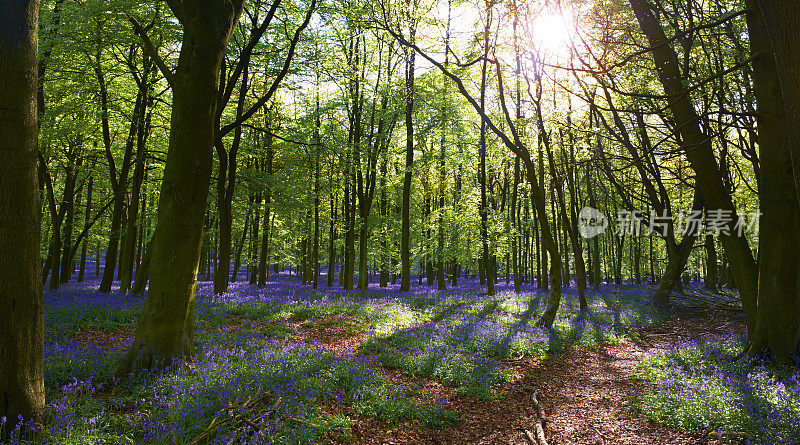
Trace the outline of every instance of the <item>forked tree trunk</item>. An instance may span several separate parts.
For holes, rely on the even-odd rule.
[[[685,78],[680,71],[678,58],[648,2],[644,0],[630,0],[631,6],[643,32],[652,47],[652,53],[659,79],[666,95],[670,97],[669,107],[675,121],[675,126],[682,140],[682,148],[695,173],[696,186],[702,193],[708,208],[731,212],[736,215],[731,196],[722,183],[722,176],[713,152],[712,139],[701,131],[699,117],[690,99]],[[736,218],[732,218],[726,226],[731,235],[720,235],[734,273],[745,313],[748,331],[753,332],[756,324],[756,302],[758,287],[757,279],[758,271],[752,252],[745,236],[737,236]]]
[[[39,416],[44,410],[43,356],[44,347],[43,305],[39,247],[40,239],[40,201],[37,176],[37,57],[38,1],[15,1],[2,3],[0,17],[0,77],[3,81],[3,87],[0,91],[0,243],[4,250],[0,258],[0,384],[0,416],[8,420],[3,427],[3,435],[13,430],[19,414],[26,420]]]
[[[690,233],[685,233],[681,242],[676,244],[674,234],[665,234],[664,238],[666,246],[668,260],[667,265],[656,290],[652,297],[653,302],[657,308],[666,308],[669,303],[671,294],[675,288],[680,288],[681,284],[680,279],[693,248],[698,235],[693,229]],[[703,196],[699,190],[695,189],[692,208],[693,211],[702,211],[704,204]]]
[[[121,375],[144,368],[162,368],[180,360],[191,360],[193,347],[194,294],[212,163],[212,150],[220,65],[229,38],[243,6],[240,2],[218,1],[170,3],[176,16],[183,26],[183,40],[176,69],[169,79],[173,89],[173,98],[169,146],[160,196],[157,225],[154,233],[150,268],[150,286],[133,344],[119,365],[117,373]]]

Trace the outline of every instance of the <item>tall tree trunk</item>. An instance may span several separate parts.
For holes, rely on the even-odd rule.
[[[312,285],[313,289],[317,289],[319,276],[320,263],[319,258],[320,236],[320,217],[319,213],[320,197],[320,188],[319,149],[319,144],[314,148],[314,231],[312,257]],[[319,117],[319,113],[317,113],[317,127],[317,132],[321,125]],[[317,144],[321,143],[321,137],[317,133]]]
[[[149,117],[145,118],[149,96],[149,87],[145,88],[140,94],[144,102],[139,110],[139,114],[133,117],[137,122],[137,151],[134,166],[131,189],[131,197],[128,208],[125,232],[122,239],[122,246],[120,250],[120,290],[125,293],[129,290],[133,276],[134,262],[137,237],[141,235],[138,230],[141,193],[142,185],[144,181],[145,165],[147,152],[146,141],[149,130]]]
[[[349,153],[346,157],[346,165],[344,177],[343,210],[343,222],[345,227],[343,252],[344,254],[340,280],[344,289],[348,290],[353,288],[354,266],[354,232],[354,225],[350,222],[355,220],[355,204],[352,198],[353,193],[352,189],[353,181],[353,176],[352,172],[353,166],[352,160]]]
[[[520,162],[519,157],[515,157],[514,164],[514,174],[511,199],[511,229],[512,245],[511,250],[512,272],[515,292],[520,292],[522,280],[520,274],[520,266],[519,262],[520,254],[520,242],[519,229],[517,217],[517,200],[520,171]]]
[[[414,153],[414,133],[413,122],[414,100],[415,60],[416,52],[412,50],[408,53],[405,77],[405,113],[406,143],[405,164],[402,197],[401,257],[401,291],[410,291],[411,260],[410,255],[410,203]],[[412,21],[409,25],[409,41],[414,44],[416,30]],[[412,3],[407,0],[407,4]]]
[[[109,166],[110,181],[112,186],[114,203],[113,207],[110,234],[105,256],[103,275],[99,288],[100,292],[106,293],[111,291],[120,251],[120,241],[125,209],[125,200],[127,189],[128,175],[137,128],[136,118],[132,119],[126,141],[122,165],[118,173],[112,152],[109,120],[108,95],[104,72],[101,63],[102,54],[98,51],[95,69],[95,73],[100,88],[101,110],[101,122],[105,156]],[[139,91],[136,98],[133,115],[138,117],[145,104],[145,99]]]
[[[207,202],[212,165],[212,154],[220,65],[228,41],[242,8],[241,2],[213,1],[199,4],[185,0],[181,3],[170,3],[176,16],[183,26],[183,40],[175,72],[167,75],[173,89],[170,141],[160,195],[158,221],[155,231],[150,267],[150,286],[133,343],[117,370],[122,375],[144,368],[163,368],[178,360],[191,360],[193,348],[194,294],[203,228],[203,217]]]
[[[254,195],[251,194],[249,198],[248,207],[243,226],[242,233],[235,248],[234,261],[234,265],[230,280],[232,282],[236,282],[241,265],[241,256],[247,236],[250,225],[250,219],[252,214],[253,208]]]
[[[61,243],[61,234],[60,229],[66,207],[62,205],[57,211],[53,182],[45,161],[40,152],[37,152],[39,170],[39,174],[43,176],[47,194],[48,206],[51,222],[52,235],[45,264],[41,274],[42,284],[46,283],[48,272],[50,275],[49,290],[57,290],[60,282],[60,265]]]
[[[709,208],[722,210],[736,215],[731,196],[724,186],[718,165],[713,152],[712,139],[701,131],[699,117],[690,99],[685,78],[680,71],[678,58],[648,2],[644,0],[630,0],[631,6],[643,32],[649,41],[658,76],[666,95],[670,97],[669,107],[675,121],[675,126],[681,138],[682,148],[696,175],[694,180]],[[746,238],[742,236],[737,236],[737,218],[732,218],[726,226],[730,235],[720,235],[736,279],[745,313],[748,331],[753,332],[756,326],[757,267]]]
[[[748,33],[751,40],[751,51],[756,57],[753,63],[753,77],[757,108],[758,141],[761,166],[759,198],[762,215],[759,224],[758,299],[755,330],[751,332],[750,356],[766,350],[779,362],[789,362],[792,356],[800,353],[800,263],[797,259],[797,252],[800,247],[800,232],[794,230],[800,223],[800,206],[794,185],[798,171],[791,169],[793,150],[799,143],[794,139],[799,133],[790,133],[789,127],[798,127],[797,121],[791,120],[800,116],[795,104],[785,102],[787,97],[798,93],[789,82],[797,79],[786,79],[785,73],[800,67],[796,60],[784,59],[790,51],[797,55],[797,41],[790,42],[791,48],[781,47],[781,37],[788,27],[798,27],[797,23],[785,24],[779,29],[773,29],[768,25],[782,25],[774,22],[776,13],[781,19],[800,18],[800,8],[777,4],[772,11],[764,10],[764,15],[772,20],[765,23],[759,9],[750,0],[747,15]],[[740,277],[736,275],[736,284],[741,293],[745,287]],[[775,56],[770,50],[768,31],[772,34]],[[776,54],[778,62],[793,64],[792,66],[776,65]],[[731,257],[726,245],[726,253]]]
[[[485,119],[481,119],[479,147],[479,158],[480,158],[478,175],[481,189],[480,192],[480,205],[479,210],[481,227],[480,231],[482,250],[482,270],[484,271],[481,282],[486,281],[487,287],[487,294],[491,296],[495,295],[494,282],[493,276],[490,269],[492,267],[489,254],[488,217],[488,211],[486,195],[486,123]],[[480,97],[480,110],[483,114],[485,107],[487,65],[487,61],[489,49],[489,41],[491,26],[492,3],[486,2],[486,12],[487,16],[484,28],[483,57],[481,72]]]
[[[384,152],[380,168],[380,186],[381,190],[380,201],[381,229],[381,242],[380,271],[380,287],[387,287],[390,275],[389,268],[389,261],[388,218],[389,213],[388,210],[387,185],[388,157],[388,153]]]
[[[90,222],[89,222],[92,206],[93,176],[89,176],[88,181],[86,199],[84,219],[84,230],[87,234],[83,239],[82,246],[78,282],[83,282],[85,275],[85,269],[87,254],[89,236],[88,233]]]
[[[258,287],[264,287],[269,274],[269,243],[271,232],[269,228],[272,198],[271,178],[272,180],[274,155],[273,138],[271,132],[266,135],[266,170],[269,179],[266,184],[265,197],[265,209],[263,223],[263,231],[261,243],[261,250],[262,254],[259,261],[258,280]]]
[[[447,108],[446,104],[448,91],[446,79],[443,78],[441,116],[441,133],[439,159],[439,183],[437,188],[438,192],[438,239],[436,263],[438,290],[446,290],[447,285],[445,275],[445,228],[444,226],[446,174],[445,164],[446,160],[446,148],[448,124]],[[451,27],[451,17],[452,1],[448,0],[448,5],[447,28],[445,42],[445,58],[444,65],[446,69],[449,65],[450,39]]]
[[[80,154],[77,152],[81,149],[75,146],[78,144],[74,144],[69,148],[68,163],[66,173],[62,204],[65,209],[62,246],[64,251],[61,255],[60,274],[59,283],[67,283],[71,277],[74,271],[72,265],[72,238],[74,226],[75,191],[76,179],[80,165]]]
[[[259,229],[262,224],[261,219],[262,196],[260,193],[256,193],[255,198],[255,216],[252,222],[250,248],[248,258],[248,262],[249,284],[257,284],[258,270],[258,265],[260,260],[259,253]],[[264,255],[263,250],[260,254]]]
[[[44,410],[44,385],[43,376],[44,332],[42,287],[39,250],[41,223],[37,171],[38,126],[37,121],[37,56],[38,2],[34,1],[3,2],[0,17],[0,77],[3,81],[3,87],[0,91],[0,243],[4,250],[0,258],[0,333],[0,417],[7,419],[0,438],[15,428],[19,416],[26,420],[38,417]]]
[[[330,217],[329,236],[328,259],[327,284],[328,288],[333,287],[335,281],[335,270],[336,250],[335,243],[337,236],[336,226],[337,212],[337,200],[333,191],[330,192]]]

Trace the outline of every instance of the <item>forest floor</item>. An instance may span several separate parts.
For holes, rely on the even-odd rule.
[[[538,419],[532,393],[546,413],[543,431],[549,444],[676,443],[790,443],[800,430],[800,377],[742,364],[732,358],[742,340],[743,322],[735,291],[709,292],[690,284],[667,313],[654,311],[649,301],[652,286],[608,285],[587,293],[588,310],[580,311],[575,288],[565,288],[560,311],[551,330],[537,325],[548,293],[527,284],[519,294],[501,281],[496,296],[489,297],[472,277],[445,291],[415,283],[410,293],[399,292],[398,286],[371,287],[367,293],[298,284],[297,277],[278,273],[264,289],[239,280],[222,296],[211,295],[211,282],[198,282],[196,312],[197,350],[192,364],[165,372],[145,373],[118,381],[112,377],[114,365],[132,341],[143,298],[112,293],[99,294],[94,280],[45,293],[45,379],[48,414],[39,441],[66,443],[350,443],[379,444],[436,443],[533,443]]]
[[[650,385],[637,375],[637,366],[646,357],[669,349],[687,341],[696,341],[708,335],[723,335],[734,330],[744,329],[744,320],[741,312],[727,307],[706,307],[698,311],[683,309],[660,326],[637,328],[637,338],[616,344],[570,349],[544,359],[524,357],[507,363],[516,378],[504,386],[500,397],[487,401],[456,395],[444,385],[429,379],[421,383],[451,399],[452,409],[462,414],[459,427],[451,429],[438,429],[405,427],[385,428],[372,419],[359,420],[353,427],[359,442],[370,444],[403,444],[408,443],[535,444],[535,426],[538,421],[536,408],[531,399],[532,392],[536,389],[538,402],[546,414],[544,433],[549,444],[698,444],[731,442],[707,431],[686,432],[660,425],[643,417],[633,395],[649,391]],[[348,345],[333,335],[326,338],[333,349]],[[391,376],[402,382],[402,374],[396,373]]]

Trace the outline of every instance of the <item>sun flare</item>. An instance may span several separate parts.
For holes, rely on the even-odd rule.
[[[537,51],[551,55],[564,55],[568,54],[576,36],[575,25],[575,21],[572,15],[566,11],[560,11],[542,10],[533,20],[531,24],[530,33],[533,46]]]

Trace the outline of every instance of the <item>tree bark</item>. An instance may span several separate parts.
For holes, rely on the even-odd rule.
[[[788,68],[779,64],[798,62],[784,59],[790,50],[797,56],[797,41],[792,42],[792,48],[780,48],[780,36],[786,29],[774,29],[769,25],[798,26],[794,24],[765,22],[764,17],[775,19],[774,14],[782,14],[781,19],[800,18],[800,8],[794,6],[792,15],[788,4],[775,5],[776,10],[767,12],[762,16],[751,0],[746,18],[751,42],[751,51],[756,57],[753,63],[753,77],[757,108],[758,141],[761,166],[759,198],[762,215],[759,228],[758,299],[755,330],[751,331],[750,356],[766,350],[779,362],[789,362],[792,356],[800,353],[800,262],[796,259],[800,244],[800,232],[794,229],[800,224],[800,205],[793,185],[797,172],[792,170],[793,145],[799,144],[788,128],[799,124],[793,119],[800,115],[793,114],[792,104],[787,102],[786,87],[791,88],[782,75]],[[773,35],[774,55],[770,48],[768,30]],[[742,293],[742,282],[737,275],[736,284]],[[788,92],[797,94],[797,90]]]
[[[154,235],[150,268],[150,286],[133,344],[116,370],[119,375],[146,368],[164,368],[176,361],[191,360],[193,347],[194,294],[212,163],[212,147],[214,140],[214,119],[216,112],[220,66],[228,41],[242,8],[242,1],[218,1],[170,3],[173,12],[183,26],[183,40],[175,72],[167,74],[173,89],[173,98],[169,146],[160,195],[157,224]]]
[[[0,243],[4,250],[0,259],[0,335],[0,416],[8,420],[3,427],[4,435],[13,430],[20,414],[25,421],[40,416],[44,410],[43,354],[44,344],[43,304],[39,246],[41,229],[40,202],[37,173],[38,126],[37,121],[37,57],[38,2],[34,1],[2,2],[0,16],[0,77],[3,81],[3,87],[0,91]]]

